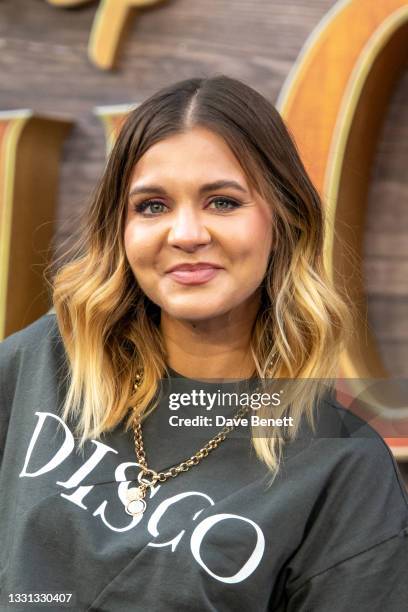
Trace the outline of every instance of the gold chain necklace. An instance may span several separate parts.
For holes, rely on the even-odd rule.
[[[144,512],[146,508],[146,503],[145,498],[147,489],[152,488],[158,483],[163,483],[170,477],[174,478],[196,465],[212,451],[218,447],[220,443],[224,441],[226,437],[235,427],[235,425],[224,427],[200,449],[188,459],[164,471],[158,472],[148,467],[143,443],[141,422],[133,407],[134,415],[132,424],[134,433],[134,442],[138,465],[141,469],[137,477],[139,483],[139,487],[130,487],[126,493],[127,501],[125,509],[128,514],[134,516],[138,516]],[[240,418],[249,410],[246,404],[238,410],[234,416],[234,420]],[[140,384],[141,378],[141,374],[136,374],[135,391]]]

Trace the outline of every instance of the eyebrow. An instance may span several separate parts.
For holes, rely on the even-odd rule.
[[[224,188],[231,188],[246,194],[248,193],[238,182],[231,180],[220,180],[202,185],[199,190],[199,195],[202,195],[208,192]],[[129,193],[129,197],[137,194],[158,193],[156,194],[166,195],[165,189],[159,185],[139,185],[132,188]]]

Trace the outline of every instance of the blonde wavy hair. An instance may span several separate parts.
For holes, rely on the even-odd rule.
[[[250,183],[273,207],[273,248],[262,285],[261,304],[253,327],[250,347],[258,376],[262,379],[295,379],[299,384],[291,389],[291,400],[274,409],[274,417],[293,416],[295,425],[284,435],[279,428],[270,428],[265,436],[251,435],[254,451],[276,477],[284,443],[296,436],[302,416],[314,427],[314,408],[328,389],[333,389],[332,378],[336,375],[340,354],[347,342],[353,326],[351,303],[334,287],[323,265],[324,213],[320,198],[305,170],[292,137],[276,109],[260,94],[240,81],[221,75],[212,77],[183,80],[161,90],[129,113],[118,135],[92,200],[84,215],[84,228],[71,248],[62,255],[70,259],[58,268],[58,259],[46,269],[45,276],[51,290],[53,305],[67,358],[67,391],[62,409],[63,420],[73,418],[80,449],[86,440],[97,437],[124,422],[125,432],[131,428],[134,408],[143,419],[157,407],[160,380],[168,375],[165,346],[160,329],[160,310],[140,289],[127,260],[124,247],[124,224],[131,173],[140,157],[155,143],[196,126],[206,127],[222,137],[235,155]],[[134,389],[135,377],[140,370],[144,373],[139,388]]]

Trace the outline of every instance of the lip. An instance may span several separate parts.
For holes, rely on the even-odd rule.
[[[172,279],[181,284],[188,285],[192,285],[203,284],[209,281],[216,276],[220,269],[223,269],[219,266],[214,264],[203,262],[195,264],[180,264],[169,269],[167,273]]]
[[[178,264],[166,270],[167,273],[180,270],[185,271],[192,271],[202,269],[214,268],[218,269],[222,267],[214,263],[208,262],[198,262],[194,264],[188,263]]]

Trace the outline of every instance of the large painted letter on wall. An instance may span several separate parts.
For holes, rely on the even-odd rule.
[[[394,86],[407,60],[408,40],[408,6],[405,0],[340,0],[329,12],[308,39],[282,90],[277,106],[293,133],[306,167],[326,206],[329,230],[325,247],[325,265],[339,288],[344,286],[359,310],[359,317],[352,341],[343,355],[339,377],[348,377],[354,398],[363,391],[376,413],[382,415],[382,432],[386,436],[387,428],[399,418],[399,431],[408,433],[406,401],[406,393],[396,394],[397,385],[389,386],[389,393],[384,393],[385,388],[373,385],[371,393],[362,388],[367,380],[388,377],[367,319],[367,309],[362,270],[362,247],[366,206],[371,169],[379,134]],[[407,438],[394,438],[390,442],[396,455],[401,458],[408,458]]]
[[[42,315],[50,307],[42,276],[54,232],[54,220],[60,149],[71,123],[63,120],[37,116],[28,110],[0,112],[0,339],[24,327]]]

